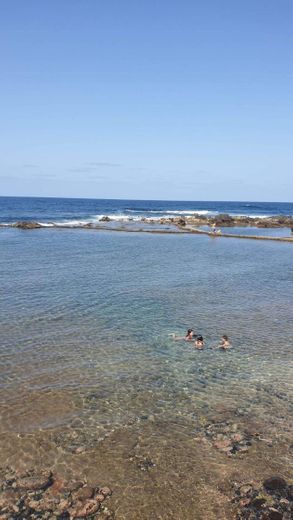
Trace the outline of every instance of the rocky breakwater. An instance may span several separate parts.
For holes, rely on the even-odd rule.
[[[261,485],[251,482],[240,485],[235,484],[235,490],[234,501],[237,507],[237,520],[292,520],[293,516],[293,485],[288,483],[282,476],[271,476],[265,480]]]
[[[289,216],[278,216],[264,217],[234,216],[227,214],[220,214],[210,217],[205,215],[195,214],[191,216],[163,217],[160,219],[142,218],[141,222],[148,224],[174,225],[180,228],[183,228],[187,226],[197,226],[236,227],[247,227],[270,228],[293,228],[293,217]]]
[[[33,470],[22,472],[15,471],[10,468],[0,469],[0,520],[34,520],[38,519],[49,520],[72,520],[76,519],[101,520],[113,520],[113,514],[105,505],[105,501],[111,494],[111,490],[107,487],[101,486],[97,484],[93,486],[89,485],[83,480],[65,480],[50,471],[37,472]]]
[[[38,222],[32,221],[20,221],[11,225],[11,227],[21,229],[25,229],[25,230],[41,228],[42,227]]]
[[[228,214],[220,214],[213,217],[208,217],[200,215],[196,215],[187,217],[180,217],[180,219],[173,219],[174,223],[179,226],[194,225],[199,226],[206,225],[220,227],[247,227],[270,228],[293,228],[293,217],[289,216],[274,216],[261,218],[257,217],[239,216],[232,216]]]

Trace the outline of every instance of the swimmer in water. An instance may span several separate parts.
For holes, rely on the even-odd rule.
[[[189,341],[193,341],[194,339],[194,332],[192,328],[189,328],[187,331],[185,336],[176,336],[174,333],[170,334],[173,340],[174,339],[175,341],[182,340]]]
[[[191,329],[188,329],[186,334],[185,339],[187,341],[192,341],[194,338],[194,333],[193,329],[189,328]]]
[[[231,348],[231,345],[229,339],[227,335],[223,335],[222,337],[219,345],[218,348],[220,348],[224,350]]]
[[[194,344],[197,349],[202,350],[204,347],[204,341],[202,335],[198,335],[196,338],[195,342]]]

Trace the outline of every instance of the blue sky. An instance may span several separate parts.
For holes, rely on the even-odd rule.
[[[232,0],[132,0],[51,0],[47,3],[36,0],[0,0],[1,13],[0,20],[0,195],[13,195],[194,200],[267,200],[292,201],[293,141],[293,5],[292,0],[247,0],[243,3]]]

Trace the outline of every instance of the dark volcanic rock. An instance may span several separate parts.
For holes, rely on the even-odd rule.
[[[182,218],[184,217],[180,218],[177,220],[176,221],[177,225],[178,225],[182,227],[186,226],[186,222],[184,218]]]
[[[279,511],[278,510],[274,508],[270,508],[268,512],[267,519],[270,520],[283,520],[283,512]]]
[[[262,487],[249,484],[236,487],[234,502],[238,502],[238,509],[237,520],[292,520],[292,512],[290,498],[286,482],[282,477],[274,476],[265,480]],[[250,491],[246,493],[246,489],[250,489]]]
[[[43,227],[37,222],[23,221],[19,221],[12,225],[12,227],[22,229],[35,229]]]
[[[281,490],[286,488],[287,486],[285,479],[279,476],[274,476],[265,480],[263,484],[266,489],[275,491],[276,490]]]
[[[220,214],[215,217],[214,222],[216,225],[217,226],[233,226],[235,221],[234,220],[229,214]]]
[[[108,216],[104,216],[100,218],[99,221],[102,222],[110,222],[111,220]]]
[[[293,501],[293,485],[289,485],[288,488],[288,490],[287,491],[289,500]]]

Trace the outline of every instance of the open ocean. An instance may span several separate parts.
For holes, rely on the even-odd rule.
[[[254,217],[262,217],[276,215],[293,215],[293,203],[259,202],[241,202],[183,201],[162,201],[91,199],[36,198],[0,197],[0,223],[11,223],[19,220],[36,221],[40,223],[57,225],[66,223],[72,227],[84,224],[98,222],[101,217],[106,216],[118,221],[139,220],[146,218],[159,219],[163,217],[190,216],[196,213],[209,216],[225,213],[232,215],[242,215]]]
[[[117,219],[187,215],[195,213],[261,216],[293,214],[293,203],[136,201],[0,197],[0,223],[6,224],[22,220],[43,222],[49,228],[26,231],[5,227],[0,229],[0,464],[16,467],[50,467],[64,476],[81,475],[91,479],[101,479],[113,488],[112,506],[116,512],[115,520],[229,520],[235,518],[227,500],[230,481],[257,480],[278,472],[288,479],[292,473],[292,437],[293,249],[292,243],[213,239],[197,235],[165,235],[73,229],[82,222],[94,222],[106,215]],[[173,340],[169,334],[183,335],[190,326],[205,337],[205,349],[197,352],[191,343]],[[215,438],[228,435],[229,428],[244,438],[230,455],[215,446]],[[234,348],[227,352],[213,349],[225,332],[231,339]],[[68,222],[69,229],[58,229],[49,225]]]

